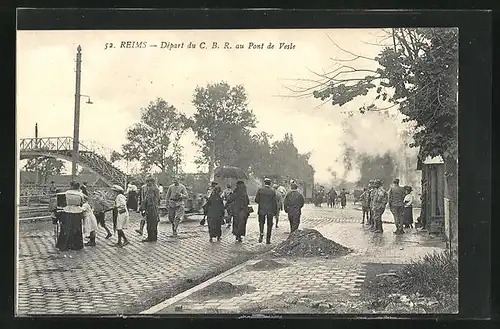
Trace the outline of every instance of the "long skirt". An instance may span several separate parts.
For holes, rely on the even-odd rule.
[[[221,216],[208,216],[207,218],[209,233],[210,238],[219,237],[222,235],[222,231],[221,227],[223,222],[223,217]]]
[[[411,206],[410,207],[406,207],[404,208],[403,217],[403,223],[404,225],[408,225],[413,224],[413,210]]]
[[[82,222],[83,218],[83,214],[63,213],[58,214],[60,225],[60,232],[57,240],[56,247],[57,248],[62,251],[69,250],[79,250],[84,247],[83,242]]]
[[[241,236],[245,236],[246,232],[246,228],[248,217],[248,210],[244,209],[240,209],[239,211],[233,214],[233,226],[232,231],[233,235],[241,237]]]
[[[138,193],[134,191],[128,193],[127,207],[128,209],[137,210],[138,208]]]

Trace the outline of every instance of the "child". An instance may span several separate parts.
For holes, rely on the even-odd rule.
[[[89,241],[84,246],[94,246],[96,245],[95,241],[96,233],[98,227],[97,225],[97,221],[92,208],[89,202],[88,196],[84,195],[84,202],[82,206],[84,210],[83,225],[83,231],[86,236],[88,233]]]

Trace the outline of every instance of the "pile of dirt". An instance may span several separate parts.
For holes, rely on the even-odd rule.
[[[194,293],[193,297],[197,299],[210,299],[216,297],[225,297],[229,298],[242,295],[248,293],[254,292],[257,288],[247,285],[234,285],[228,282],[222,281],[218,281],[214,283],[199,291]]]
[[[333,241],[326,238],[316,230],[310,229],[305,229],[303,230],[297,230],[290,234],[288,238],[273,251],[274,255],[279,257],[288,256],[306,257],[323,256],[343,256],[353,251],[352,250]]]
[[[288,265],[277,262],[273,260],[266,259],[259,262],[249,267],[253,270],[259,271],[263,271],[270,270],[281,268],[289,266]]]

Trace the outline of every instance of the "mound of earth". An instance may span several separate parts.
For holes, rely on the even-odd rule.
[[[297,230],[290,234],[288,238],[274,249],[274,255],[283,257],[284,256],[311,257],[320,256],[343,256],[353,251],[352,250],[324,237],[321,233],[313,229],[306,229],[302,230]]]
[[[288,265],[277,262],[273,260],[265,259],[267,260],[263,260],[255,264],[250,267],[253,270],[258,270],[262,271],[263,270],[270,270],[280,268],[287,267]]]
[[[209,299],[215,297],[231,297],[238,296],[243,294],[250,293],[257,289],[253,287],[248,285],[234,285],[228,282],[222,281],[218,281],[193,294],[193,297],[200,299],[204,299],[208,298]]]

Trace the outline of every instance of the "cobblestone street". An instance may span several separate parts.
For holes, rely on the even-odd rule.
[[[171,237],[170,226],[163,217],[159,227],[159,240],[154,244],[139,242],[143,238],[133,231],[138,227],[138,217],[135,213],[126,232],[131,244],[122,249],[112,246],[117,241],[115,236],[108,240],[104,240],[105,232],[101,228],[98,233],[97,246],[79,251],[59,252],[54,246],[53,225],[49,222],[24,223],[20,225],[18,264],[18,295],[17,306],[19,315],[44,314],[110,314],[137,313],[155,304],[197,284],[197,280],[207,279],[249,259],[253,255],[261,253],[287,238],[289,228],[288,222],[282,213],[279,229],[274,229],[272,245],[258,244],[258,225],[255,213],[249,218],[247,237],[242,244],[235,244],[229,229],[224,228],[222,241],[209,244],[207,227],[198,225],[199,220],[186,220],[181,224],[178,238]],[[316,208],[307,204],[305,208],[301,228],[317,228],[328,224],[343,223],[359,226],[361,212],[351,207],[343,210],[338,209]],[[179,286],[186,287],[179,290]]]

